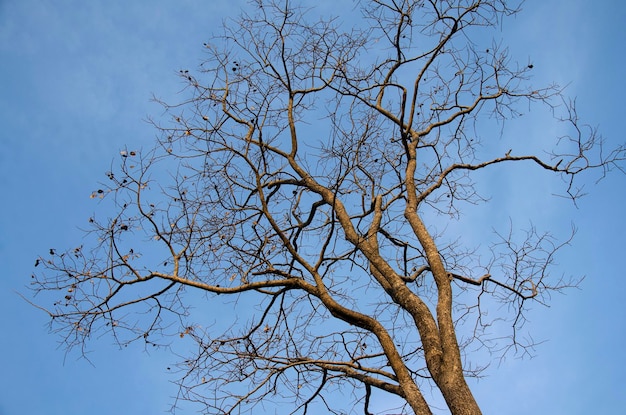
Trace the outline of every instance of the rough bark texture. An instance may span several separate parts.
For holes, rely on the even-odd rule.
[[[518,342],[515,331],[522,325],[526,302],[546,300],[545,294],[573,284],[550,275],[550,266],[562,243],[531,228],[520,242],[513,232],[496,233],[487,250],[459,245],[436,224],[439,217],[454,222],[465,205],[483,203],[472,172],[519,164],[564,178],[566,196],[579,197],[573,182],[577,174],[597,167],[603,172],[624,158],[624,149],[606,150],[594,132],[579,124],[573,107],[565,106],[571,135],[536,140],[547,145],[531,153],[501,152],[494,143],[501,139],[484,120],[500,121],[516,116],[519,104],[554,108],[554,99],[561,99],[559,87],[537,88],[528,82],[532,66],[511,62],[506,50],[486,39],[503,18],[517,11],[504,0],[464,1],[361,1],[352,17],[316,19],[316,14],[286,2],[258,0],[238,22],[227,24],[223,35],[204,45],[208,58],[197,71],[181,70],[187,97],[178,105],[163,104],[167,117],[155,125],[162,134],[153,151],[122,150],[120,170],[106,174],[110,184],[95,191],[93,197],[110,199],[109,219],[89,221],[93,228],[84,245],[37,260],[47,269],[34,277],[33,289],[54,296],[45,307],[68,346],[84,346],[87,340],[109,331],[120,344],[138,341],[150,346],[171,345],[180,339],[188,356],[180,365],[180,399],[196,402],[205,413],[233,414],[274,405],[300,413],[370,413],[374,402],[398,401],[402,413],[431,414],[430,387],[440,390],[452,415],[481,414],[465,378],[481,373],[468,351],[481,348],[493,353],[532,346]],[[489,338],[489,327],[494,321],[509,325],[510,337]],[[355,401],[348,404],[333,399],[338,390]]]

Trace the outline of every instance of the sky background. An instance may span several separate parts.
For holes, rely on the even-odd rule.
[[[80,245],[81,227],[98,207],[89,197],[122,147],[150,147],[156,132],[143,119],[160,116],[161,108],[150,101],[152,94],[173,102],[182,86],[175,72],[199,66],[202,46],[218,28],[223,17],[235,17],[244,2],[239,0],[123,0],[89,1],[0,0],[0,188],[3,201],[0,205],[0,258],[3,264],[0,288],[0,415],[47,414],[159,414],[168,409],[176,390],[166,368],[177,359],[164,352],[144,353],[142,345],[119,351],[107,336],[91,342],[90,363],[58,348],[58,338],[47,333],[47,317],[15,294],[26,290],[36,257],[52,247],[65,248]],[[559,200],[527,200],[523,190],[539,184],[519,176],[515,185],[493,195],[507,213],[523,216],[524,210],[546,212],[542,221],[560,226],[574,220],[579,230],[572,247],[557,259],[564,274],[587,275],[580,288],[553,298],[552,308],[537,308],[530,314],[534,338],[547,340],[530,360],[509,359],[488,369],[487,377],[472,385],[485,414],[556,414],[619,413],[626,407],[626,358],[623,351],[626,340],[626,276],[621,261],[624,256],[626,177],[618,173],[597,184],[591,180],[586,189],[591,193],[575,209]],[[624,142],[625,83],[623,79],[626,1],[543,0],[527,2],[521,15],[505,22],[504,36],[514,55],[522,62],[533,61],[538,84],[553,81],[568,85],[568,95],[577,97],[580,117],[599,128],[609,145]],[[546,133],[543,124],[522,125],[529,137]],[[351,1],[320,2],[337,13]],[[490,228],[487,214],[477,228]]]

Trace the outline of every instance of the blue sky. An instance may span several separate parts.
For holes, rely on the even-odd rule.
[[[0,256],[4,264],[0,292],[1,333],[0,360],[4,374],[0,381],[0,415],[35,414],[163,414],[176,391],[166,367],[177,359],[165,352],[144,353],[141,347],[118,350],[109,338],[96,339],[91,345],[91,364],[57,347],[57,337],[47,334],[46,316],[16,296],[27,285],[36,257],[52,247],[70,247],[79,244],[82,236],[79,228],[98,207],[89,197],[121,148],[128,144],[134,148],[149,147],[156,132],[143,120],[149,115],[158,118],[162,110],[150,100],[152,94],[174,101],[181,85],[175,73],[180,69],[194,68],[200,63],[202,45],[225,17],[236,15],[244,1],[160,0],[57,1],[31,0],[0,0],[0,185],[4,201],[0,206]],[[620,261],[624,253],[626,177],[616,174],[596,185],[591,179],[587,188],[591,194],[575,209],[559,200],[529,201],[522,190],[539,184],[521,176],[491,196],[504,212],[523,217],[525,210],[535,210],[541,205],[539,220],[560,230],[574,220],[579,230],[573,245],[558,259],[564,274],[587,275],[580,289],[553,298],[552,308],[536,308],[530,316],[534,337],[547,340],[530,360],[509,359],[488,369],[487,376],[474,386],[485,413],[536,414],[619,413],[626,405],[625,359],[622,346],[626,343],[626,308],[623,303],[626,281]],[[506,42],[519,60],[534,62],[538,81],[568,84],[568,94],[577,97],[581,118],[598,127],[609,143],[622,143],[626,88],[623,80],[626,3],[548,0],[527,2],[524,13],[505,23]],[[546,134],[543,123],[523,125],[530,137]],[[330,9],[333,2],[325,1],[322,6]]]

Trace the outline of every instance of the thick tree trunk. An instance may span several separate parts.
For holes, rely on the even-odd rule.
[[[418,140],[414,140],[410,148],[410,157],[407,167],[407,174],[406,178],[408,199],[405,211],[405,216],[418,240],[423,248],[438,291],[436,314],[438,338],[437,347],[424,343],[424,350],[428,369],[441,392],[450,410],[453,415],[480,415],[481,411],[466,382],[463,373],[461,357],[452,314],[453,295],[450,280],[436,243],[417,212],[418,204],[414,176],[416,164],[416,156],[415,147]],[[416,323],[419,328],[420,322],[416,318]]]
[[[458,375],[450,375],[446,374],[443,381],[437,383],[448,406],[452,415],[481,415],[482,413],[462,374]]]

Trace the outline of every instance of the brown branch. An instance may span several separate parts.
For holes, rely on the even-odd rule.
[[[517,289],[492,278],[492,277],[489,273],[484,275],[477,279],[473,279],[459,274],[449,272],[448,274],[451,279],[455,279],[473,285],[478,286],[482,286],[485,281],[489,281],[503,288],[512,292],[524,300],[531,299],[537,296],[538,292],[536,286],[531,279],[528,279],[523,282],[529,282],[531,285],[531,289],[532,293],[529,295],[525,295]],[[427,270],[430,271],[430,267],[421,267],[419,271],[418,275]],[[415,280],[415,278],[406,278],[407,282],[411,282]]]

